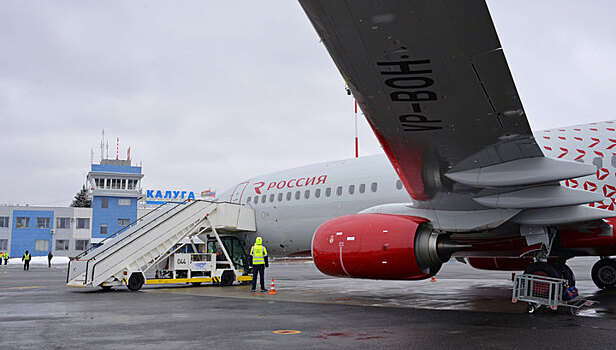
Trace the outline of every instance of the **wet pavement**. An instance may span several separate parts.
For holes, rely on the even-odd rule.
[[[129,292],[124,287],[108,292],[90,288],[72,288],[64,286],[66,267],[32,266],[28,273],[13,265],[0,267],[0,348],[7,349],[34,347],[43,349],[128,348],[166,349],[191,347],[228,348],[248,347],[261,349],[306,348],[470,348],[550,348],[591,345],[595,348],[611,348],[616,340],[616,292],[600,292],[591,281],[589,271],[596,259],[577,258],[571,262],[581,294],[585,297],[600,301],[600,305],[574,316],[563,310],[531,315],[525,314],[525,304],[511,304],[511,272],[478,271],[459,263],[446,263],[435,281],[382,281],[330,278],[319,273],[311,262],[289,261],[274,264],[267,270],[266,278],[274,278],[278,295],[251,294],[248,286],[214,287],[170,286],[148,286],[139,292]]]

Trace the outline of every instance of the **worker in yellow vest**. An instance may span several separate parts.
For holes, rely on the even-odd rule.
[[[7,265],[8,265],[9,256],[8,252],[4,252],[4,257],[3,255],[4,260],[4,264]],[[1,264],[1,260],[0,262]]]
[[[251,257],[250,265],[252,265],[253,271],[252,285],[251,292],[255,292],[256,286],[257,275],[261,276],[260,277],[261,292],[268,292],[264,285],[264,274],[265,268],[269,267],[268,257],[267,250],[262,244],[262,238],[257,236],[255,243],[252,247],[250,251],[250,259]]]
[[[22,257],[22,261],[24,262],[24,271],[29,270],[29,265],[31,258],[31,256],[28,250],[27,249]]]

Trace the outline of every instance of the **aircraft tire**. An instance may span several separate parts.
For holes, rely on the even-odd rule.
[[[556,278],[563,278],[563,275],[560,269],[556,266],[550,263],[546,262],[535,262],[526,268],[524,274]],[[550,283],[537,281],[533,283],[533,289],[532,293],[534,296],[543,298],[554,297],[549,295],[550,291],[549,284]]]
[[[616,289],[616,259],[601,259],[593,265],[591,272],[592,279],[596,286],[601,289],[606,290],[611,290]]]
[[[551,264],[557,268],[558,269],[559,269],[562,274],[562,278],[568,280],[568,283],[569,287],[575,287],[576,283],[575,276],[573,272],[570,267],[563,262],[557,261],[552,261],[548,263]]]

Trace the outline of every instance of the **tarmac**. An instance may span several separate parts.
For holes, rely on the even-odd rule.
[[[310,261],[285,261],[273,263],[266,273],[268,288],[273,277],[278,295],[250,293],[250,285],[236,285],[228,287],[178,285],[146,286],[139,292],[131,292],[122,286],[106,293],[98,288],[73,288],[65,286],[66,264],[54,266],[32,265],[30,271],[25,271],[18,265],[0,266],[0,349],[170,349],[195,347],[213,349],[296,349],[363,348],[463,349],[502,348],[519,349],[584,347],[593,349],[613,348],[616,341],[616,292],[599,291],[591,281],[589,272],[596,258],[576,258],[571,263],[582,296],[600,302],[598,306],[573,315],[563,308],[531,315],[526,314],[524,303],[511,304],[511,273],[475,270],[461,263],[446,263],[434,281],[382,281],[333,278],[319,273]]]

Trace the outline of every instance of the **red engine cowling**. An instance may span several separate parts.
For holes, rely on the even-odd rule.
[[[471,266],[477,269],[488,270],[511,271],[523,271],[530,265],[534,262],[533,257],[471,257],[467,259]]]
[[[438,235],[434,233],[426,219],[409,216],[365,213],[349,215],[335,218],[324,223],[317,229],[313,237],[312,246],[312,253],[315,264],[320,271],[328,275],[344,277],[378,279],[415,280],[428,278],[434,275],[440,269],[442,262],[437,249]]]

